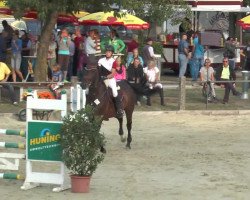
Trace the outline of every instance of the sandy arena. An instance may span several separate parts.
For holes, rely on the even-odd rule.
[[[135,112],[134,115],[132,137],[133,135],[132,150],[125,150],[125,144],[121,143],[118,134],[118,122],[114,119],[104,123],[102,129],[107,139],[107,153],[104,162],[101,164],[92,178],[91,183],[90,193],[86,194],[74,194],[69,190],[59,193],[52,193],[53,185],[45,185],[26,191],[19,190],[24,181],[16,180],[4,180],[0,179],[0,200],[28,200],[32,199],[37,200],[43,199],[44,200],[102,200],[164,200],[168,199],[173,200],[246,200],[250,198],[250,132],[250,115],[220,115],[182,114],[158,112]],[[10,128],[14,129],[21,128],[25,128],[25,123],[17,121],[16,119],[0,116],[0,128]],[[17,141],[17,136],[1,136],[0,141]],[[37,168],[48,170],[48,166],[41,164]],[[24,161],[21,164],[21,173],[25,174],[24,165]],[[0,148],[0,152],[7,151]]]

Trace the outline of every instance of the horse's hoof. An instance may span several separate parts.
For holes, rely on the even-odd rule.
[[[105,155],[107,151],[106,150],[104,147],[101,147],[100,152],[104,153]]]
[[[121,142],[125,143],[124,142],[126,141],[126,137],[121,137]]]
[[[131,146],[128,144],[126,144],[126,149],[131,149]]]

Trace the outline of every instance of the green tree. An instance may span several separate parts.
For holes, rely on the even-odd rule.
[[[9,6],[14,12],[15,18],[21,18],[26,11],[31,10],[37,10],[39,20],[41,20],[42,24],[41,36],[39,41],[40,43],[37,54],[37,62],[35,70],[35,76],[37,81],[45,81],[47,76],[47,53],[49,44],[50,36],[56,24],[58,15],[60,13],[70,13],[77,12],[83,10],[90,12],[103,11],[108,11],[112,9],[111,5],[115,4],[122,8],[128,9],[129,11],[133,11],[136,15],[149,22],[156,22],[160,23],[170,17],[176,12],[177,4],[179,5],[178,9],[188,10],[184,0],[156,0],[152,1],[148,0],[143,1],[139,0],[83,0],[79,1],[75,0],[5,0],[7,6]]]

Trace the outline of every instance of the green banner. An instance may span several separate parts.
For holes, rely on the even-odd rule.
[[[61,157],[62,153],[61,146],[59,142],[61,135],[60,136],[60,131],[62,123],[54,122],[39,122],[31,121],[33,122],[28,122],[28,130],[27,145],[27,149],[28,159],[35,160],[59,161],[61,161]]]

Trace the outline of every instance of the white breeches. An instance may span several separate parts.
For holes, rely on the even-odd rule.
[[[118,95],[116,82],[115,78],[111,78],[113,79],[107,79],[104,81],[106,85],[107,86],[111,88],[112,90],[113,97],[117,97]]]
[[[149,87],[150,89],[157,88],[163,88],[162,84],[160,83],[149,83]]]

